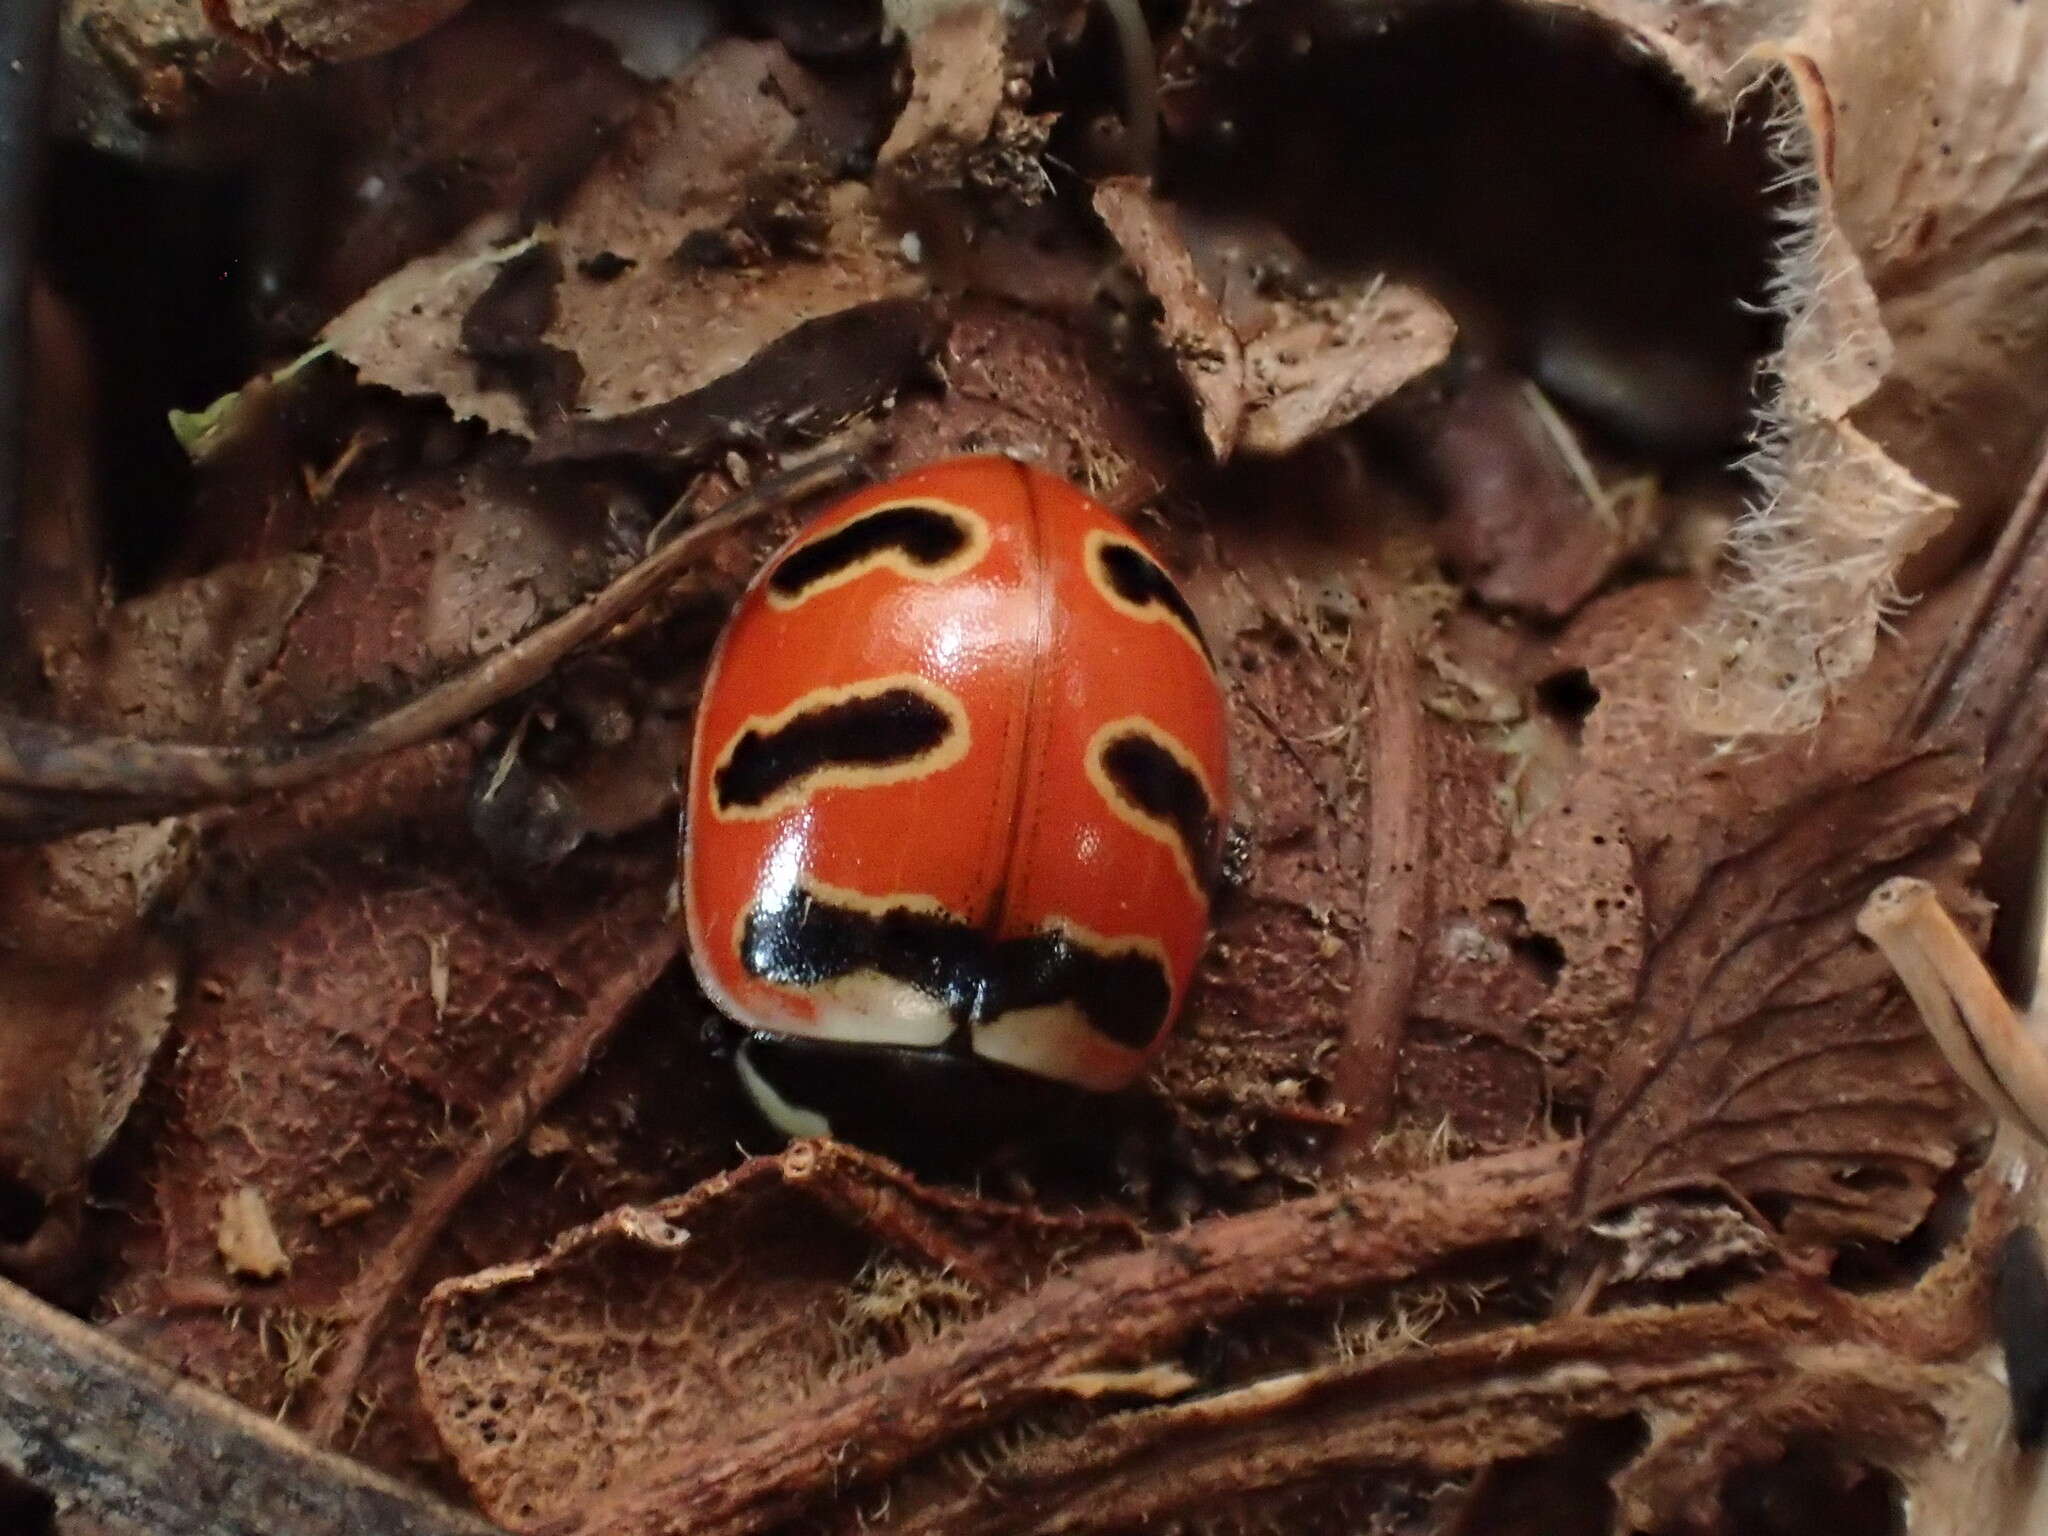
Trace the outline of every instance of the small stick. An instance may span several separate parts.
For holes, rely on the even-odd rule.
[[[281,1425],[119,1346],[102,1332],[0,1279],[0,1465],[54,1497],[60,1510],[81,1509],[111,1536],[219,1536],[231,1532],[261,1532],[268,1536],[502,1536],[498,1529],[350,1460],[317,1448]]]
[[[147,801],[155,815],[170,807],[234,800],[309,783],[361,762],[434,738],[538,682],[563,657],[602,634],[673,581],[715,539],[748,521],[851,478],[858,460],[852,452],[834,452],[774,475],[663,545],[598,593],[463,673],[378,717],[329,737],[256,745],[222,746],[105,736],[18,717],[0,717],[0,788],[39,794],[97,795]],[[118,803],[108,806],[104,825],[130,818]]]
[[[1385,1128],[1392,1105],[1405,1025],[1429,918],[1431,763],[1411,646],[1389,603],[1369,594],[1380,614],[1369,673],[1371,712],[1365,728],[1370,784],[1366,886],[1359,963],[1346,1012],[1346,1035],[1334,1066],[1334,1087],[1347,1116],[1334,1148],[1339,1167],[1362,1162],[1375,1137]]]
[[[1928,882],[1904,877],[1887,881],[1870,896],[1856,919],[1857,929],[1874,942],[1898,974],[1933,1038],[1959,1077],[2000,1118],[2048,1145],[2048,1054],[2005,997]]]

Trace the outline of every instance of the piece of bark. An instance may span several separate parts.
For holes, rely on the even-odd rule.
[[[272,1536],[492,1536],[495,1527],[342,1457],[318,1448],[274,1422],[118,1346],[104,1334],[0,1279],[0,1465],[48,1491],[62,1510],[80,1512],[110,1536],[216,1536],[225,1531],[265,1532]]]
[[[1133,1254],[1091,1261],[959,1329],[811,1396],[800,1416],[781,1403],[737,1421],[719,1442],[674,1450],[641,1485],[537,1529],[555,1536],[653,1536],[657,1533],[728,1536],[771,1528],[846,1484],[882,1476],[932,1447],[1056,1397],[1056,1380],[1108,1364],[1151,1361],[1199,1327],[1259,1306],[1329,1299],[1426,1270],[1463,1252],[1538,1235],[1557,1219],[1577,1143],[1559,1142],[1198,1224]]]

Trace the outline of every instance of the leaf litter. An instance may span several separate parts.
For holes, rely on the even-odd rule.
[[[1011,451],[1073,477],[1158,541],[1218,645],[1232,712],[1239,864],[1180,1035],[1136,1100],[1118,1156],[1084,1171],[1026,1151],[967,1186],[825,1143],[776,1151],[727,1086],[714,1019],[678,967],[669,795],[717,620],[791,515],[707,538],[666,598],[429,742],[252,801],[9,853],[22,934],[1,965],[0,1265],[93,1307],[111,1334],[309,1433],[464,1497],[521,1531],[1105,1531],[1183,1523],[1453,1531],[1502,1464],[1561,1466],[1594,1420],[1648,1426],[1594,1481],[1636,1529],[1733,1529],[1740,1479],[1868,1478],[1917,1502],[1980,1407],[1988,1260],[2022,1198],[1853,915],[1884,878],[1923,877],[1985,937],[1978,792],[2035,770],[2033,730],[1983,730],[1970,689],[1996,690],[2001,721],[2038,715],[2037,686],[1966,668],[1933,736],[1898,729],[1950,623],[1993,624],[1954,580],[1887,632],[1896,585],[1942,581],[1967,542],[1903,568],[1947,508],[1995,524],[2039,415],[2035,337],[1997,322],[2031,281],[2025,127],[2033,22],[1973,5],[1939,22],[1902,7],[1574,7],[1545,60],[1596,113],[1664,112],[1713,249],[1751,241],[1713,302],[1769,306],[1733,355],[1569,307],[1606,255],[1556,278],[1532,233],[1521,317],[1455,242],[1525,199],[1517,155],[1422,136],[1445,163],[1303,213],[1297,167],[1385,161],[1340,86],[1420,46],[1454,100],[1557,12],[1504,2],[1445,20],[1306,6],[1299,29],[1202,2],[1162,36],[1156,168],[1099,125],[1136,108],[1107,22],[1074,8],[972,6],[870,26],[764,5],[749,35],[695,34],[644,84],[581,32],[527,103],[477,80],[476,58],[539,59],[567,34],[478,7],[396,52],[312,74],[340,102],[394,78],[457,106],[405,179],[455,178],[446,208],[335,199],[339,255],[300,274],[313,316],[213,423],[188,569],[89,616],[43,663],[54,718],[105,738],[262,745],[340,729],[516,646],[812,443],[848,443],[878,473],[950,452]],[[145,106],[168,122],[197,85],[224,92],[337,55],[283,8],[273,53],[221,73],[220,37],[182,55]],[[1767,381],[1751,510],[1723,462],[1752,375]],[[1910,135],[1872,127],[1892,72],[1913,79]],[[1276,153],[1269,185],[1212,174],[1246,146]],[[397,6],[362,36],[378,50],[437,18]],[[1717,571],[1698,549],[1733,522],[1735,557]],[[1293,102],[1249,81],[1278,57]]]

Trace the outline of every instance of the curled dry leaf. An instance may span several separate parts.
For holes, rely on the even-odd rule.
[[[626,1493],[670,1447],[716,1440],[765,1402],[797,1414],[807,1394],[987,1308],[1050,1265],[1130,1243],[1137,1234],[1119,1218],[1065,1217],[922,1186],[888,1164],[837,1143],[814,1142],[756,1160],[656,1206],[626,1208],[555,1240],[545,1257],[445,1282],[429,1298],[418,1363],[424,1405],[487,1513],[517,1530],[564,1519],[606,1496]]]
[[[1965,530],[2003,513],[2019,489],[2020,464],[2039,429],[2038,401],[2048,381],[2048,337],[2036,300],[2048,271],[2038,247],[2010,236],[2038,213],[2048,181],[2040,156],[2048,99],[2041,87],[2048,26],[2034,8],[1981,0],[1945,7],[1810,0],[1801,5],[1730,7],[1703,39],[1720,63],[1760,59],[1789,198],[1775,299],[1786,326],[1760,471],[1763,494],[1734,537],[1742,575],[1717,608],[1706,646],[1727,670],[1703,673],[1702,719],[1718,730],[1797,729],[1812,723],[1826,694],[1862,670],[1903,562],[1958,510]],[[1759,81],[1754,65],[1736,89]]]
[[[924,286],[896,234],[883,226],[865,183],[837,179],[835,163],[873,133],[857,105],[837,98],[773,44],[728,40],[713,46],[645,104],[565,206],[554,228],[532,238],[552,254],[546,293],[529,297],[528,356],[554,380],[570,360],[581,373],[565,419],[533,419],[515,393],[480,378],[463,337],[470,313],[508,262],[532,247],[499,244],[509,225],[487,221],[446,251],[404,267],[327,326],[326,336],[366,381],[444,399],[458,417],[479,417],[496,430],[539,436],[542,455],[582,457],[631,451],[688,454],[719,440],[800,429],[816,436],[893,389],[930,343],[916,300]],[[864,321],[910,346],[853,346]],[[501,341],[498,366],[515,350]]]

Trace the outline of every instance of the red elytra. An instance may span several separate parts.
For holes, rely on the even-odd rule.
[[[693,965],[707,996],[740,1025],[772,1036],[959,1053],[1094,1091],[1131,1082],[1170,1029],[1205,944],[1212,872],[1227,811],[1226,715],[1220,688],[1193,614],[1159,563],[1124,524],[1068,483],[1008,459],[981,457],[945,461],[859,492],[816,519],[766,564],[740,602],[715,654],[698,713],[686,806],[682,891]]]

